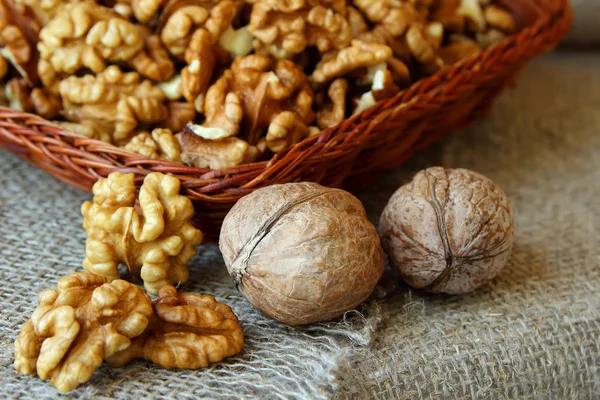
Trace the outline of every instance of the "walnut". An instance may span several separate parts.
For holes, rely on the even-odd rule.
[[[188,102],[194,102],[198,112],[204,112],[204,99],[218,58],[217,51],[215,44],[219,41],[220,35],[230,27],[236,12],[236,5],[231,1],[222,1],[217,4],[211,9],[209,18],[204,21],[204,27],[196,29],[188,40],[186,37],[186,46],[184,56],[187,66],[181,71],[182,83],[182,93]],[[179,13],[179,9],[169,21]]]
[[[307,46],[316,46],[321,53],[334,49],[339,49],[347,46],[352,39],[350,26],[344,15],[337,11],[324,5],[308,2],[302,0],[289,2],[284,6],[278,0],[260,0],[253,5],[248,31],[256,37],[255,48],[258,54],[270,55],[280,59],[289,59],[305,50]]]
[[[417,25],[412,25],[406,33],[406,42],[411,51],[413,56],[418,63],[423,72],[427,75],[432,75],[441,69],[444,65],[442,59],[438,56],[434,45],[423,28]]]
[[[58,95],[59,91],[58,87],[60,82],[60,78],[48,60],[40,59],[37,66],[37,73],[42,84],[46,90],[53,94]]]
[[[443,1],[436,1],[432,10],[431,19],[442,24],[444,28],[444,30],[457,33],[462,33],[465,29],[465,17],[458,12],[461,4],[461,0],[445,0]]]
[[[347,19],[349,23],[351,32],[351,36],[354,38],[358,38],[362,34],[369,31],[369,26],[368,24],[360,12],[354,7],[348,6],[347,9]]]
[[[478,44],[474,41],[468,40],[463,41],[451,43],[443,47],[442,47],[438,53],[439,57],[443,60],[445,66],[449,66],[459,62],[463,60],[471,58],[476,56],[480,54],[482,50]]]
[[[243,346],[244,338],[243,332],[236,316],[228,306],[218,302],[211,296],[204,296],[193,294],[178,294],[174,286],[166,286],[160,290],[158,299],[153,302],[154,314],[144,335],[134,339],[130,347],[107,358],[107,362],[113,366],[122,366],[132,359],[143,358],[165,368],[179,368],[194,369],[206,367],[211,363],[220,361],[226,357],[232,356],[240,352]]]
[[[213,72],[216,65],[216,55],[213,46],[213,39],[211,33],[204,29],[197,29],[193,35],[188,48],[185,53],[185,57],[188,64],[181,72],[182,82],[182,94],[188,102],[194,102],[199,96],[204,97],[208,89]],[[197,112],[203,112],[204,103],[202,100],[197,108]]]
[[[86,120],[79,123],[59,121],[54,121],[66,130],[77,134],[83,136],[93,139],[102,141],[107,143],[111,143],[111,133],[106,131],[102,127],[90,120]]]
[[[268,127],[279,114],[288,111],[292,113],[299,130],[303,130],[315,117],[311,108],[313,95],[304,73],[288,60],[274,61],[268,57],[256,55],[235,58],[230,70],[226,70],[223,74],[207,92],[205,108],[206,122],[200,127],[194,129],[195,133],[207,139],[219,139],[239,134],[251,145],[256,144],[264,131],[272,129],[272,137],[280,135],[285,131],[287,136],[284,140],[290,143],[295,142],[300,135],[288,130]],[[287,123],[290,117],[288,113],[285,117],[280,117],[277,123],[280,128],[284,118],[288,118]],[[275,144],[274,148],[279,148],[281,144]],[[236,148],[241,149],[242,144],[238,144]]]
[[[134,11],[130,0],[100,0],[99,4],[104,5],[112,6],[112,9],[117,13],[126,19],[132,19],[134,16]]]
[[[11,0],[17,4],[22,4],[28,6],[32,10],[35,15],[37,20],[44,26],[55,16],[57,12],[61,10],[66,4],[78,1],[85,1],[83,0]]]
[[[116,108],[116,121],[113,139],[116,143],[127,141],[133,131],[141,124],[153,124],[158,123],[167,119],[167,109],[160,99],[152,98],[146,98],[133,96],[129,96],[118,101]]]
[[[41,30],[38,46],[41,58],[49,61],[57,73],[73,74],[82,67],[88,68],[95,72],[100,72],[106,67],[106,61],[127,61],[143,48],[144,44],[139,28],[108,8],[100,6],[92,2],[69,3]]]
[[[97,75],[72,76],[61,81],[58,88],[61,96],[67,106],[71,106],[81,104],[108,104],[115,103],[122,98],[130,95],[134,95],[141,82],[139,74],[135,72],[122,72],[118,66],[110,66]],[[156,97],[161,95],[155,92]]]
[[[388,32],[394,36],[399,36],[404,34],[411,25],[424,22],[422,17],[414,6],[408,2],[404,2],[395,0],[355,0],[354,5],[364,13],[371,23],[377,24],[381,24]]]
[[[47,91],[47,90],[39,88],[34,88],[31,92],[31,101],[36,114],[44,118],[49,119],[53,119],[57,117],[62,109],[62,105],[59,97],[52,94]]]
[[[217,140],[205,139],[201,136],[194,133],[194,126],[188,125],[179,135],[179,140],[181,148],[181,161],[186,164],[202,168],[221,169],[235,166],[244,162],[248,159],[251,148],[247,142],[234,136],[224,138]]]
[[[24,79],[13,78],[5,85],[5,95],[9,102],[9,107],[19,111],[33,112],[35,108],[31,96],[31,90],[27,83]]]
[[[197,29],[201,28],[208,19],[210,14],[208,10],[198,5],[192,5],[188,6],[184,6],[176,10],[167,20],[161,31],[160,35],[162,42],[170,53],[174,56],[179,57],[183,57],[184,53],[188,46],[192,36]]]
[[[167,108],[164,103],[165,97],[163,92],[148,81],[141,81],[138,72],[123,73],[117,66],[110,66],[98,75],[87,75],[82,77],[72,76],[62,81],[58,87],[66,109],[64,115],[66,119],[72,122],[94,121],[101,126],[102,131],[109,133],[112,137],[112,141],[118,144],[126,141],[140,124],[157,124],[167,119]]]
[[[145,47],[129,60],[129,64],[137,71],[146,77],[155,81],[165,81],[173,76],[175,69],[173,62],[170,60],[168,52],[163,47],[159,37],[156,35],[150,35],[145,38]]]
[[[26,81],[29,86],[35,86],[38,82],[36,66],[38,57],[35,48],[38,38],[38,34],[41,27],[30,8],[23,4],[16,4],[11,1],[5,0],[0,0],[0,55],[9,61]]]
[[[369,108],[374,105],[379,101],[386,98],[392,97],[401,90],[398,87],[395,83],[391,72],[384,68],[379,68],[374,74],[371,89],[370,91],[363,94],[357,102],[353,111],[353,115],[361,112]]]
[[[256,308],[268,316],[290,325],[297,325],[334,319],[361,303],[370,295],[383,272],[384,256],[376,230],[366,217],[365,211],[359,200],[345,191],[326,188],[314,183],[291,183],[282,185],[273,185],[255,191],[239,200],[226,217],[221,230],[219,245],[228,269],[238,288]]]
[[[270,150],[275,153],[280,151],[290,146],[299,142],[308,136],[308,127],[301,122],[293,112],[289,111],[283,111],[275,116],[269,125],[266,136],[266,143]]]
[[[348,91],[348,81],[341,78],[339,78],[332,82],[328,89],[327,93],[330,100],[326,106],[317,112],[317,121],[318,125],[322,130],[338,124],[344,120],[346,116],[346,95]]]
[[[439,50],[441,46],[444,39],[444,28],[442,24],[438,22],[430,22],[425,27],[425,33],[429,42],[430,42],[435,50]]]
[[[179,143],[173,134],[169,129],[162,129],[158,128],[153,130],[151,134],[146,132],[139,133],[130,140],[123,148],[126,150],[134,152],[153,159],[162,159],[175,162],[180,162],[180,147]]]
[[[135,198],[134,174],[111,173],[107,178],[102,178],[93,186],[94,202],[84,202],[81,209],[84,217],[84,227],[89,235],[86,244],[86,257],[83,263],[84,269],[106,277],[110,280],[119,278],[118,263],[126,264],[134,279],[143,279],[146,290],[151,293],[157,293],[159,289],[171,283],[184,282],[189,278],[186,264],[196,253],[194,246],[202,241],[202,233],[193,227],[189,221],[194,213],[192,203],[187,197],[179,195],[180,183],[176,178],[158,173],[147,174],[139,194],[139,211],[134,208]]]
[[[483,31],[486,27],[486,23],[481,5],[479,0],[460,0],[460,5],[457,11],[459,15],[461,15],[465,17],[467,21],[471,23],[475,31]]]
[[[168,114],[168,118],[164,123],[164,127],[174,132],[179,132],[185,127],[188,122],[193,121],[196,117],[196,110],[193,104],[184,102],[169,102],[167,105]]]
[[[96,73],[103,71],[108,63],[116,62],[129,64],[142,74],[152,79],[167,79],[172,75],[174,68],[166,53],[157,37],[148,33],[148,29],[130,22],[112,9],[87,1],[68,4],[59,11],[41,31],[38,46],[41,58],[48,61],[57,75],[69,75],[86,68]]]
[[[153,313],[150,297],[138,287],[122,280],[118,280],[108,283],[105,278],[89,273],[74,273],[60,279],[57,285],[57,290],[46,290],[39,294],[39,304],[31,318],[24,326],[15,343],[15,369],[21,373],[33,375],[37,372],[41,379],[51,378],[51,384],[62,392],[68,392],[90,379],[94,372],[106,358],[129,347],[133,338],[142,334],[148,325],[148,319]]]
[[[165,96],[170,100],[176,101],[182,98],[182,82],[181,75],[174,75],[172,78],[166,81],[158,83],[157,87],[161,89]]]
[[[152,19],[159,9],[162,4],[165,0],[130,0],[132,9],[135,17],[137,20],[143,23],[148,23]]]
[[[226,51],[234,56],[244,56],[252,52],[253,46],[253,41],[254,37],[249,30],[247,25],[238,29],[234,29],[231,27],[224,31],[219,40],[220,46]]]
[[[462,294],[473,290],[498,274],[509,258],[514,234],[513,218],[510,204],[501,189],[489,179],[477,173],[462,169],[445,169],[441,167],[433,167],[418,173],[411,182],[401,187],[390,199],[381,217],[379,228],[383,243],[393,268],[397,271],[408,284],[416,288],[438,293]]]
[[[480,32],[476,33],[476,39],[477,43],[481,48],[481,49],[485,50],[491,47],[496,44],[501,42],[507,38],[506,34],[500,31],[493,29],[489,29],[484,32]]]
[[[484,8],[483,12],[484,18],[486,22],[489,26],[502,32],[506,34],[511,34],[517,31],[517,26],[515,21],[512,16],[508,12],[501,8],[495,5],[489,5]]]
[[[386,45],[358,40],[353,40],[351,46],[345,48],[336,53],[330,55],[317,64],[315,69],[312,74],[311,78],[315,85],[321,85],[359,68],[377,65],[385,62],[392,58],[392,49]]]

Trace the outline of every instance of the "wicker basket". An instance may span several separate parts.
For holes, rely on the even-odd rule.
[[[271,160],[219,170],[200,169],[158,160],[147,159],[109,144],[75,135],[37,116],[0,107],[0,146],[13,152],[70,185],[89,191],[96,180],[115,171],[136,173],[138,185],[151,170],[171,174],[182,180],[182,192],[192,199],[196,212],[193,223],[201,229],[209,240],[216,240],[224,216],[239,198],[258,188],[273,184],[297,181],[312,181],[334,187],[359,187],[371,181],[377,172],[398,166],[416,152],[447,134],[463,129],[489,109],[493,100],[507,85],[511,84],[520,68],[533,57],[553,48],[568,31],[572,14],[567,0],[502,0],[497,2],[511,12],[522,29],[519,33],[473,58],[418,82],[390,99],[382,101],[368,110],[275,155]]]

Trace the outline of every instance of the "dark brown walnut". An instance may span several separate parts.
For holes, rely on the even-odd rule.
[[[482,175],[465,169],[445,169],[441,167],[434,167],[418,172],[411,182],[401,187],[390,199],[382,214],[379,226],[383,244],[392,266],[408,284],[416,288],[438,293],[459,294],[470,292],[496,276],[506,263],[510,255],[514,232],[513,216],[510,205],[504,193],[494,182]]]
[[[384,256],[376,230],[366,217],[365,211],[359,200],[343,190],[327,188],[314,183],[291,183],[280,185],[273,185],[256,191],[238,201],[226,217],[222,226],[219,245],[229,272],[240,290],[256,308],[268,316],[290,325],[298,325],[333,319],[352,309],[368,298],[383,272]]]

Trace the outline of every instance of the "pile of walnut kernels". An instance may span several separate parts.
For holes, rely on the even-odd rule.
[[[66,129],[91,138],[102,140],[149,157],[216,169],[260,160],[367,108],[416,81],[464,59],[472,57],[516,30],[515,22],[508,12],[484,0],[255,0],[0,0],[0,76],[5,84],[6,105],[58,121]]]

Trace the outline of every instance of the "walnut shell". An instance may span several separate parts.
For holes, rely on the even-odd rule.
[[[256,191],[237,202],[225,219],[221,231],[219,244],[228,269],[239,289],[255,307],[268,316],[290,325],[298,325],[330,320],[357,306],[370,295],[383,272],[384,254],[375,228],[368,220],[364,209],[359,200],[345,191],[327,188],[314,183],[291,183],[280,185],[273,185]]]
[[[381,217],[379,227],[384,248],[389,256],[391,265],[410,286],[436,293],[460,294],[472,291],[497,275],[509,258],[514,234],[513,216],[510,205],[504,193],[494,182],[482,175],[465,169],[445,169],[441,167],[434,167],[418,172],[411,182],[398,189],[390,199]]]

